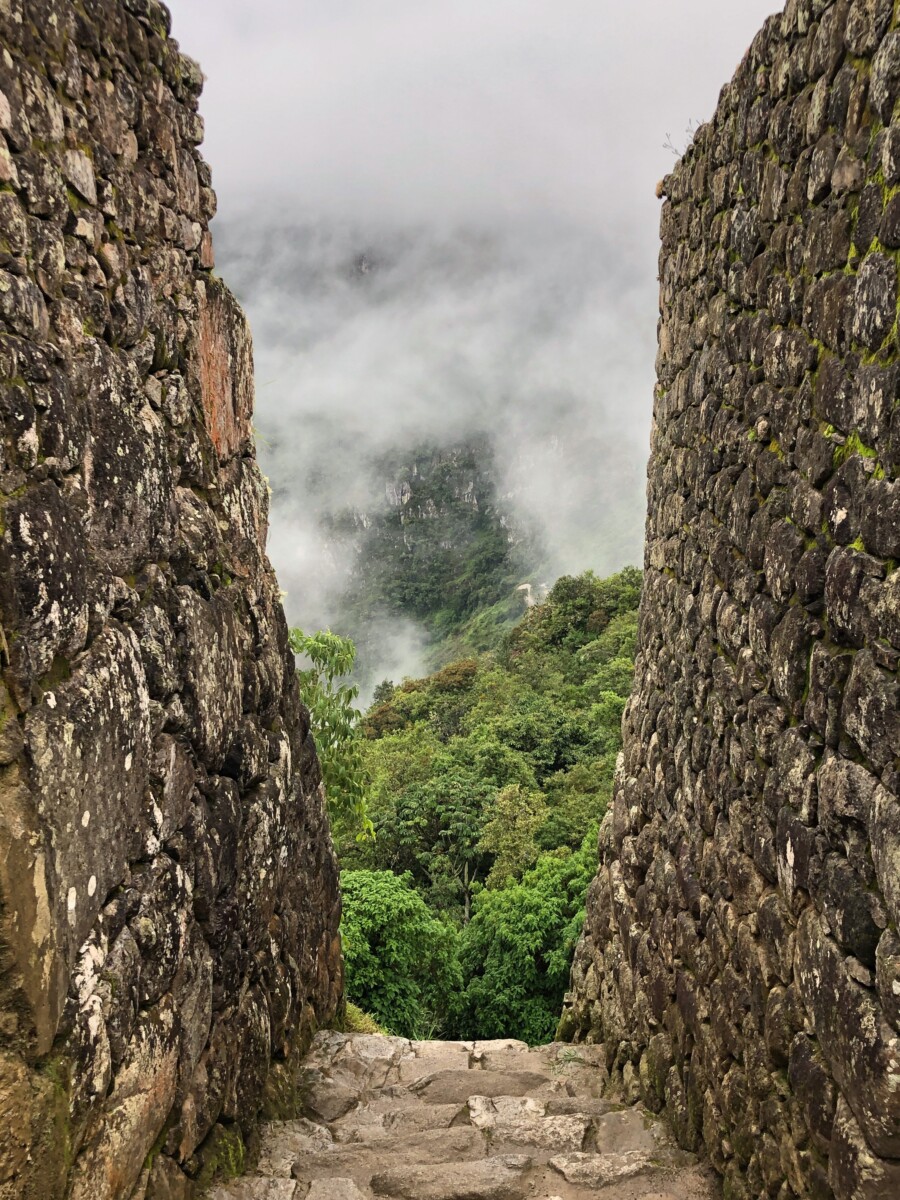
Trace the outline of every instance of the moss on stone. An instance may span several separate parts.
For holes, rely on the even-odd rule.
[[[556,1031],[555,1040],[562,1042],[572,1042],[578,1030],[578,1023],[575,1014],[571,1009],[566,1009],[562,1014]]]
[[[203,1165],[196,1180],[201,1189],[215,1182],[234,1178],[243,1173],[246,1159],[246,1148],[239,1128],[235,1125],[216,1124],[197,1153]]]
[[[33,1077],[33,1086],[40,1099],[35,1106],[36,1120],[32,1128],[33,1145],[32,1154],[34,1169],[24,1195],[35,1200],[39,1197],[61,1195],[65,1181],[74,1162],[77,1147],[71,1119],[71,1063],[65,1055],[55,1055],[42,1063]]]

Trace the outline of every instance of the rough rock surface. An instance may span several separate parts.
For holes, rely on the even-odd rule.
[[[676,1146],[665,1124],[640,1105],[626,1106],[600,1096],[607,1079],[602,1047],[555,1045],[531,1050],[522,1042],[412,1042],[399,1038],[319,1033],[306,1063],[301,1091],[306,1117],[263,1125],[257,1171],[212,1190],[209,1200],[506,1200],[584,1200],[601,1195],[607,1200],[712,1200],[719,1192],[714,1174]],[[336,1094],[345,1100],[325,1118],[322,1113]]]
[[[244,317],[212,269],[210,171],[200,156],[199,69],[168,36],[169,15],[156,0],[0,0],[0,920],[0,1199],[179,1200],[219,1167],[239,1161],[263,1104],[276,1111],[293,1096],[294,1071],[317,1025],[330,1019],[341,991],[337,880],[308,717],[299,700],[276,583],[265,556],[267,490],[254,461],[252,350]]]
[[[900,202],[900,23],[894,0],[790,0],[784,12],[769,19],[680,164],[662,185],[661,317],[639,652],[614,800],[600,833],[600,861],[560,1036],[606,1044],[609,1069],[635,1097],[670,1116],[682,1146],[705,1149],[733,1197],[814,1197],[865,1200],[900,1195],[900,569],[900,346],[897,323]]]

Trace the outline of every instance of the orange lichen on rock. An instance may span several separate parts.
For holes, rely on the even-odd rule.
[[[198,331],[198,368],[201,394],[208,431],[220,460],[224,462],[235,455],[249,450],[252,437],[251,422],[254,402],[253,381],[252,338],[245,318],[229,290],[217,281],[210,279],[200,288],[200,305]]]

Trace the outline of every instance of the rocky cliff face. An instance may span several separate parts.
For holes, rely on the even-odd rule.
[[[639,657],[614,805],[601,830],[600,860],[564,1023],[570,1035],[605,1042],[610,1067],[651,1106],[667,1109],[684,1146],[704,1146],[735,1196],[879,1198],[900,1195],[900,721],[897,671],[900,658],[900,347],[896,328],[900,239],[900,29],[892,0],[792,0],[759,34],[715,113],[664,187],[659,351]]]
[[[487,438],[474,438],[468,442],[439,448],[425,447],[381,457],[370,469],[382,492],[370,510],[339,513],[326,519],[335,535],[353,547],[354,563],[345,601],[346,607],[364,620],[379,609],[428,621],[445,610],[448,624],[506,597],[538,555],[536,535],[516,519],[510,499],[499,494],[495,458]]]
[[[264,553],[267,495],[252,452],[252,348],[243,315],[215,277],[208,221],[216,206],[208,168],[200,157],[199,70],[168,37],[169,17],[157,0],[2,0],[0,15],[0,725],[0,1197],[179,1198],[224,1163],[237,1167],[261,1106],[276,1111],[290,1100],[293,1066],[316,1026],[333,1015],[341,990],[337,881],[316,756],[298,693],[276,584]]]

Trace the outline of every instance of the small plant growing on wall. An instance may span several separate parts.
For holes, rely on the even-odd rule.
[[[290,630],[290,645],[293,652],[310,664],[297,669],[302,699],[310,709],[312,730],[316,741],[331,818],[336,831],[353,833],[363,839],[372,836],[373,828],[366,811],[367,775],[361,750],[360,711],[356,706],[358,686],[343,681],[352,673],[357,649],[352,641],[328,630],[307,634],[299,628]]]

